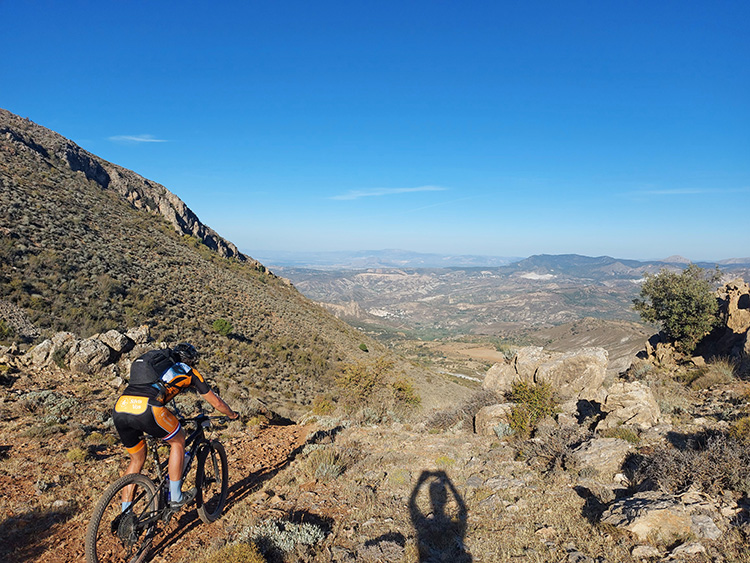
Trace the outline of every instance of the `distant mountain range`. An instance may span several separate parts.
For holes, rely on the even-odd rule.
[[[402,258],[398,266],[389,266],[387,260],[379,259],[374,267],[343,267],[344,261],[338,261],[338,267],[295,267],[271,266],[274,272],[290,280],[298,290],[355,326],[367,329],[412,333],[424,338],[465,334],[511,335],[534,329],[570,323],[588,317],[617,321],[639,321],[632,307],[633,300],[638,294],[645,276],[666,268],[676,271],[685,267],[688,261],[673,256],[666,261],[642,261],[575,255],[536,255],[500,266],[471,266],[411,267],[403,264],[409,253],[385,254]],[[712,269],[718,264],[725,281],[741,278],[750,281],[750,260],[737,259],[713,263],[698,263],[701,267]]]
[[[692,262],[688,259],[678,255],[659,260],[616,259],[608,256],[590,257],[576,254],[554,255],[545,254],[532,256],[527,258],[479,255],[460,255],[412,252],[407,250],[386,249],[378,250],[315,252],[269,251],[259,250],[246,252],[270,268],[306,268],[328,270],[351,270],[377,268],[462,268],[483,267],[492,268],[508,266],[526,269],[540,268],[546,272],[555,269],[567,273],[606,268],[632,270],[640,270],[655,266],[683,266]],[[732,258],[715,262],[696,262],[703,267],[750,267],[750,258]]]
[[[379,250],[310,252],[292,251],[266,251],[262,250],[252,251],[252,255],[271,269],[275,267],[310,268],[330,270],[380,268],[432,268],[455,267],[496,267],[503,266],[522,259],[518,257],[508,257],[473,255],[449,255],[417,252],[394,249]]]

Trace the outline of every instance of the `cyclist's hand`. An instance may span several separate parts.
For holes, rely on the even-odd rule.
[[[239,420],[240,418],[240,414],[236,412],[233,412],[233,416],[229,416],[229,419],[232,420]]]

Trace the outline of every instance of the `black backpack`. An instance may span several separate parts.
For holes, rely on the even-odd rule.
[[[158,349],[147,352],[135,360],[131,366],[129,385],[151,385],[160,381],[163,374],[176,363],[171,354],[171,350]]]

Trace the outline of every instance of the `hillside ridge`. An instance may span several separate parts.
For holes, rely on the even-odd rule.
[[[170,222],[177,232],[197,237],[202,243],[223,257],[234,258],[243,262],[249,260],[260,268],[260,263],[249,258],[238,250],[236,245],[220,236],[217,232],[202,223],[194,212],[177,196],[162,185],[149,180],[132,171],[107,161],[87,151],[65,137],[30,120],[22,118],[0,107],[0,135],[20,146],[36,153],[50,166],[54,166],[52,159],[65,163],[71,171],[83,173],[87,179],[94,181],[104,189],[112,190],[119,194],[136,209],[142,209],[159,214]]]

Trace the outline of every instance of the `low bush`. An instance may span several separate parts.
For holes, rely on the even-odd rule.
[[[225,319],[221,318],[215,320],[212,325],[213,330],[220,335],[225,337],[229,335],[233,329],[233,327],[231,323]]]
[[[746,445],[750,445],[750,416],[745,416],[735,421],[730,428],[729,433],[730,436]]]
[[[266,563],[266,559],[261,554],[256,545],[252,543],[239,542],[225,546],[218,551],[203,560],[199,563]]]
[[[733,436],[731,432],[714,432],[683,436],[681,441],[674,437],[672,441],[678,446],[669,445],[658,448],[648,455],[638,456],[632,460],[632,481],[635,486],[655,488],[674,494],[680,494],[694,487],[706,493],[720,495],[725,491],[733,491],[746,494],[750,491],[750,453],[745,442]],[[742,434],[745,438],[749,423],[742,423]]]
[[[543,382],[536,384],[516,380],[512,385],[511,391],[507,395],[509,400],[517,404],[511,409],[509,424],[512,430],[520,437],[525,438],[531,435],[539,421],[545,417],[554,415],[557,411],[557,405],[551,385]]]
[[[299,524],[284,520],[273,519],[264,521],[240,534],[241,539],[250,539],[268,559],[282,560],[285,554],[289,554],[299,546],[311,546],[325,539],[325,531],[317,525],[307,522]]]
[[[323,445],[309,445],[309,453],[303,461],[301,468],[304,478],[312,480],[329,481],[337,478],[348,468],[352,466],[359,459],[360,454],[355,447],[341,448],[342,447]]]
[[[439,431],[440,430],[446,430],[463,422],[463,428],[470,431],[473,430],[473,419],[477,412],[483,407],[497,404],[501,400],[495,392],[487,390],[479,390],[462,403],[452,408],[435,413],[427,420],[426,425],[428,429]]]
[[[348,414],[358,413],[360,419],[367,422],[379,422],[389,414],[403,415],[409,410],[419,406],[421,400],[411,381],[402,374],[394,372],[394,362],[384,358],[379,358],[373,361],[360,361],[345,365],[335,380],[339,393],[339,403]]]
[[[0,341],[8,339],[14,336],[15,330],[10,326],[6,323],[5,319],[0,319]]]

